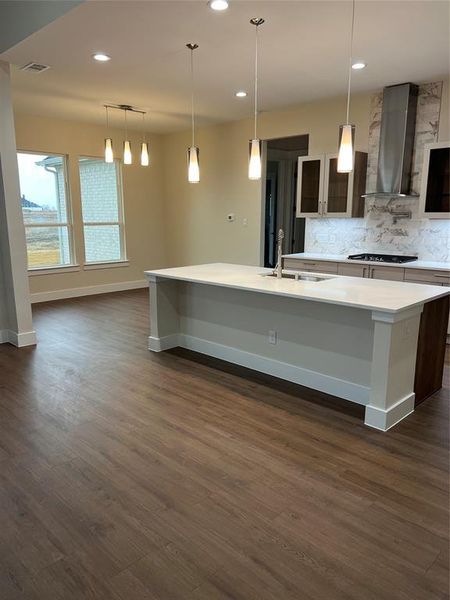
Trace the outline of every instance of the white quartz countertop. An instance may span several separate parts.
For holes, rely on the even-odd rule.
[[[317,274],[327,279],[317,282],[299,281],[264,276],[273,270],[259,267],[221,263],[207,264],[166,269],[144,272],[150,281],[161,278],[218,286],[321,302],[392,313],[399,312],[424,303],[450,294],[450,289],[439,286],[410,284],[403,282],[379,280],[342,276]]]
[[[406,263],[393,263],[373,261],[363,261],[348,259],[348,255],[336,254],[323,254],[303,252],[304,253],[286,254],[282,258],[324,261],[353,263],[358,264],[372,264],[380,266],[392,267],[425,269],[438,270],[450,270],[450,262],[429,261],[421,260],[417,260]],[[352,254],[360,254],[356,252]]]

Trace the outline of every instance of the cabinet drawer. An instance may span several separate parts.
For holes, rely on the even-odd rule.
[[[447,271],[437,271],[425,269],[414,269],[407,268],[405,271],[405,281],[418,282],[426,283],[435,285],[444,284],[450,284],[450,273]]]
[[[313,261],[297,259],[284,259],[284,268],[287,269],[299,270],[304,271],[319,272],[337,274],[338,270],[338,262],[320,261]]]
[[[368,272],[369,267],[364,265],[359,264],[339,263],[338,266],[338,274],[343,276],[360,277],[366,277]]]
[[[387,280],[400,281],[404,281],[404,273],[405,269],[396,267],[374,266],[370,266],[370,277],[374,279]]]

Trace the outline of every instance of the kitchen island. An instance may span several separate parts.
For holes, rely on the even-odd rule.
[[[424,382],[419,382],[427,395],[436,389],[436,378],[428,384],[425,376],[427,372],[425,361],[439,362],[445,343],[446,319],[448,315],[448,288],[323,274],[306,273],[306,279],[271,277],[271,269],[218,263],[146,272],[150,293],[150,321],[149,350],[157,352],[180,346],[303,385],[365,406],[365,424],[384,431],[390,428],[414,410],[417,372],[424,372]],[[420,319],[426,307],[432,307],[430,319]],[[439,352],[433,357],[430,348],[438,348]],[[421,352],[420,341],[425,345]]]

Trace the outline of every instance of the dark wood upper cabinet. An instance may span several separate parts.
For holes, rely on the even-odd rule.
[[[364,197],[367,169],[367,153],[356,151],[355,156],[355,167],[351,173],[337,173],[337,154],[327,154],[316,156],[299,157],[298,169],[298,205],[297,217],[364,217]]]
[[[427,218],[450,218],[450,142],[440,142],[427,145],[424,152],[424,164],[422,174],[422,182],[420,200],[420,211],[422,215]]]

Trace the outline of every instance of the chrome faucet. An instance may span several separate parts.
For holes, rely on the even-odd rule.
[[[277,262],[273,272],[276,277],[278,278],[282,278],[282,244],[284,237],[284,233],[283,229],[280,228],[278,232],[277,241]]]

